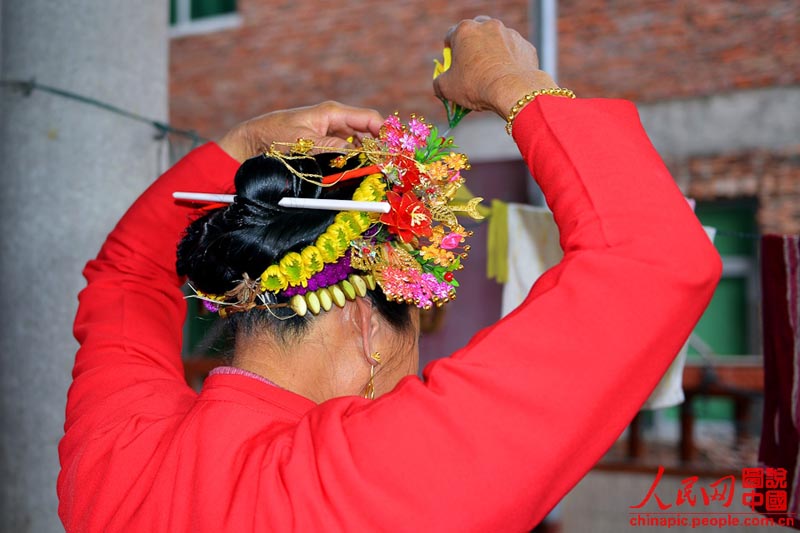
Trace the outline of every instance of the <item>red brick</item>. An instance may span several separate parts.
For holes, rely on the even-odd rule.
[[[432,1],[380,2],[373,0],[323,5],[305,2],[268,2],[261,0],[239,0],[239,11],[244,21],[242,27],[231,30],[172,39],[170,54],[171,120],[182,127],[192,128],[209,135],[218,135],[237,122],[272,109],[312,104],[329,98],[351,104],[374,107],[383,112],[421,113],[433,121],[442,120],[444,111],[431,88],[432,59],[441,55],[442,40],[448,28],[459,20],[485,14],[501,18],[509,26],[526,34],[527,22],[527,1],[507,0],[490,3],[473,0],[457,2]]]

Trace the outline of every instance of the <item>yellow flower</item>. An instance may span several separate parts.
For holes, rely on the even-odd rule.
[[[342,232],[348,242],[358,237],[360,233],[357,226],[346,213],[339,213],[334,220],[334,222],[326,232],[332,228],[336,231]]]
[[[298,253],[294,252],[290,252],[283,257],[278,264],[281,272],[286,278],[289,284],[294,286],[301,285],[306,288],[307,284],[307,277],[305,273],[302,256]]]
[[[450,68],[451,64],[451,50],[448,46],[443,49],[443,64],[436,59],[434,59],[435,64],[435,68],[433,74],[433,79],[435,79],[440,75],[445,72]]]
[[[355,213],[355,218],[360,228],[360,233],[362,233],[368,229],[371,224],[371,220],[369,214],[363,212]]]
[[[366,227],[362,228],[361,220],[357,212],[341,212],[335,216],[335,222],[342,225],[348,233],[348,241],[357,238],[362,232],[366,230]]]
[[[460,153],[451,152],[451,153],[444,157],[443,161],[447,166],[456,171],[467,168],[468,164],[467,159],[465,155]]]
[[[444,230],[441,225],[432,226],[432,232],[429,238],[430,242],[438,247],[439,244],[444,236]]]
[[[426,166],[425,171],[430,178],[435,181],[441,181],[445,180],[449,178],[449,174],[447,166],[444,162],[440,161],[436,161],[431,163]]]
[[[329,235],[333,239],[335,248],[339,257],[349,246],[350,241],[347,230],[340,224],[334,223],[326,230],[325,234]]]
[[[288,287],[288,281],[280,269],[279,265],[270,265],[262,275],[260,284],[262,291],[278,292],[284,290]]]
[[[384,187],[385,187],[385,185],[383,179],[383,174],[381,173],[375,173],[368,176],[367,176],[366,180],[371,183],[377,185]]]
[[[315,246],[311,245],[304,248],[301,252],[301,258],[302,256],[306,276],[310,278],[310,277],[323,269],[324,265],[320,250]]]
[[[455,258],[454,254],[447,250],[442,249],[433,244],[428,246],[423,246],[420,251],[423,259],[429,260],[433,260],[435,264],[446,267],[450,265]]]
[[[364,181],[354,193],[352,199],[356,201],[375,201],[375,192],[368,182]]]
[[[320,253],[321,257],[325,263],[334,263],[340,256],[340,252],[336,243],[336,239],[330,235],[324,233],[318,237],[315,244]]]
[[[352,199],[358,201],[379,201],[383,199],[385,188],[381,174],[372,174],[365,178],[354,193]]]

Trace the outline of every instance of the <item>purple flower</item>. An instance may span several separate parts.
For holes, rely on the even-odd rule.
[[[323,287],[328,287],[347,278],[352,271],[350,263],[349,251],[335,263],[326,264],[321,271],[310,277],[307,283],[307,287],[297,286],[290,286],[280,294],[285,297],[290,297],[296,295],[303,295]]]

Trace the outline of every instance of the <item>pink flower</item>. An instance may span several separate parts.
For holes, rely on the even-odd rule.
[[[401,140],[400,135],[398,130],[390,129],[385,132],[384,138],[387,145],[394,148],[398,148],[401,144]]]
[[[461,234],[455,233],[450,233],[442,238],[440,245],[440,247],[447,250],[451,250],[455,248],[459,245],[463,238]]]
[[[385,294],[390,297],[402,300],[411,300],[418,308],[430,308],[435,301],[444,300],[453,296],[455,291],[447,282],[439,282],[431,273],[423,273],[413,270],[403,270],[392,267],[383,268],[381,275],[382,279],[381,286]]]
[[[418,138],[422,140],[427,139],[430,133],[430,127],[423,122],[415,118],[410,120],[409,124],[409,128],[412,134]]]
[[[415,151],[419,144],[419,140],[415,137],[408,133],[404,133],[400,139],[400,145],[403,150],[408,151]]]
[[[389,129],[394,129],[398,130],[401,129],[402,125],[397,115],[391,115],[385,119],[384,125]]]

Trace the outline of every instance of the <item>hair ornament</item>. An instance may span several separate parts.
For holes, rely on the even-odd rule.
[[[476,219],[483,218],[476,209],[481,197],[462,205],[451,202],[464,181],[461,172],[469,169],[468,157],[455,151],[452,138],[440,136],[436,127],[413,115],[405,125],[396,114],[386,119],[377,138],[364,138],[359,147],[344,150],[318,146],[305,138],[292,143],[273,143],[265,155],[281,162],[292,175],[324,188],[346,180],[361,180],[350,200],[319,200],[304,198],[284,198],[279,205],[290,208],[339,210],[333,221],[313,243],[287,253],[265,269],[256,280],[245,275],[238,285],[222,295],[205,294],[195,289],[195,296],[222,314],[259,308],[290,307],[297,315],[316,314],[365,295],[379,286],[388,300],[407,303],[426,309],[454,299],[459,282],[454,278],[470,248],[464,243],[471,234],[458,222],[457,213]],[[328,175],[301,172],[290,163],[321,151],[337,152]],[[175,198],[217,202],[234,199],[200,193],[175,193]]]

